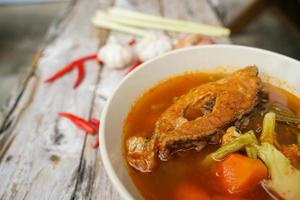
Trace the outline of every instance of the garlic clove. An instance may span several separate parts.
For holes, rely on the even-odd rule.
[[[165,35],[161,34],[152,34],[144,38],[138,43],[137,44],[137,53],[140,60],[145,61],[151,59],[171,50],[172,50],[172,44],[170,38]]]
[[[112,40],[101,48],[98,53],[98,56],[103,63],[104,63],[104,65],[110,68],[119,69],[124,67],[130,63],[132,63],[131,62],[133,58],[133,54],[131,48],[130,48],[126,45],[122,45],[115,40],[112,39]]]

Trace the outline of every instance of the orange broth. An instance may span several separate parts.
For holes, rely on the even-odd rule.
[[[189,185],[205,192],[211,200],[218,199],[239,200],[252,199],[261,200],[272,199],[261,185],[257,185],[250,191],[246,194],[242,195],[230,195],[218,192],[218,191],[211,182],[211,177],[207,169],[203,168],[200,164],[204,157],[217,149],[220,145],[209,145],[199,152],[192,150],[177,154],[170,160],[166,162],[159,160],[159,166],[154,172],[148,173],[142,173],[127,165],[128,171],[135,185],[145,199],[165,200],[170,199],[176,199],[176,190],[183,185]],[[126,160],[125,153],[126,155],[125,141],[132,136],[137,136],[150,137],[154,130],[155,123],[164,110],[173,103],[174,99],[186,93],[192,88],[204,83],[217,80],[225,76],[223,74],[188,73],[179,76],[170,78],[158,84],[149,90],[138,99],[133,105],[126,119],[123,132],[123,145],[124,159]],[[287,107],[300,117],[300,99],[288,92],[265,83],[264,86],[269,92],[269,101],[273,102],[276,101]],[[276,130],[278,141],[286,144],[295,143],[297,138],[293,132],[298,130],[290,129],[288,125],[276,123]],[[262,116],[256,116],[244,131],[257,128],[256,126],[262,124]]]

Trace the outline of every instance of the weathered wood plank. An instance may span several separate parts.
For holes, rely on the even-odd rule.
[[[210,5],[206,0],[190,0],[186,1],[178,0],[160,0],[163,8],[162,12],[164,16],[171,18],[187,20],[204,23],[205,24],[215,25],[218,26],[222,24],[220,20],[218,18],[212,7]],[[218,43],[230,43],[230,40],[227,38],[215,38],[214,40]],[[173,37],[177,37],[183,34],[176,34],[172,33],[174,34],[169,34]]]
[[[18,89],[14,95],[10,97],[9,103],[4,108],[5,112],[4,121],[0,121],[0,147],[2,147],[1,142],[2,138],[1,137],[3,130],[3,129],[7,128],[8,125],[10,120],[10,116],[13,112],[15,114],[14,110],[20,99],[21,99],[22,93],[25,89],[27,85],[29,79],[33,76],[36,69],[36,64],[40,57],[41,57],[41,53],[42,51],[46,46],[48,44],[56,38],[64,27],[64,23],[60,23],[64,21],[67,22],[66,18],[72,10],[73,7],[76,2],[75,0],[71,0],[64,9],[60,12],[56,18],[51,24],[48,31],[47,32],[45,39],[39,46],[36,54],[31,64],[28,68],[25,76],[18,88]]]
[[[102,164],[99,150],[98,152],[90,148],[93,140],[91,137],[87,137],[87,139],[83,154],[82,177],[78,186],[76,195],[76,199],[86,199],[86,197],[92,197],[92,199],[111,199],[109,200],[121,199],[117,192],[112,186],[107,176]],[[111,69],[105,66],[104,65],[101,75],[100,80],[96,89],[94,109],[93,110],[93,116],[99,118],[101,112],[104,104],[106,100],[112,93],[123,78],[128,68],[120,70]],[[114,4],[115,6],[122,7],[128,9],[136,10],[141,11],[152,14],[159,14],[160,12],[159,2],[155,0],[131,0],[127,1],[121,0],[116,0]],[[110,38],[114,37],[121,43],[126,44],[132,36],[116,32],[111,32]]]
[[[72,112],[87,118],[91,116],[99,118],[106,100],[112,93],[123,77],[127,69],[119,70],[113,70],[106,67],[100,67],[92,62],[88,62],[86,76],[82,85],[76,91],[70,88],[75,78],[76,72],[50,85],[44,85],[42,81],[70,60],[84,54],[95,52],[99,46],[104,44],[108,35],[107,31],[99,31],[91,26],[90,19],[98,8],[104,9],[111,5],[113,1],[86,1],[82,0],[69,7],[69,12],[62,21],[49,31],[48,41],[37,61],[33,64],[26,83],[14,102],[14,106],[9,114],[3,127],[4,132],[0,136],[0,199],[121,199],[110,183],[101,163],[100,152],[91,148],[91,144],[95,138],[85,135],[66,120],[57,118],[57,112],[62,111]],[[163,14],[169,17],[182,18],[213,24],[219,23],[215,15],[205,0],[198,1],[162,0],[116,0],[114,5],[153,14]],[[108,37],[116,37],[121,43],[126,43],[132,36],[112,32]],[[177,34],[169,34],[173,37],[177,37]]]
[[[125,73],[128,69],[129,68],[126,68],[122,70],[115,70],[104,67],[103,72],[101,75],[101,81],[98,90],[98,94],[101,94],[103,97],[108,98],[122,79],[124,77]],[[115,5],[115,6],[133,10],[141,11],[142,12],[151,14],[160,15],[160,6],[159,1],[155,0],[130,0],[126,1],[122,0],[116,0]],[[129,35],[116,32],[111,32],[113,33],[109,36],[112,37],[117,38],[118,41],[124,44],[125,44],[129,41],[128,40],[132,38],[133,37]]]
[[[76,90],[72,90],[71,84],[75,78],[75,72],[50,85],[44,85],[43,80],[48,77],[60,68],[70,60],[79,56],[97,51],[98,45],[98,32],[92,26],[90,22],[91,17],[99,7],[108,6],[108,2],[100,3],[96,1],[78,1],[73,7],[70,13],[61,23],[61,27],[59,36],[52,38],[52,42],[43,50],[43,54],[36,65],[36,69],[28,81],[27,85],[10,117],[13,125],[7,130],[14,139],[1,160],[0,171],[1,182],[0,183],[0,199],[73,199],[80,177],[78,177],[81,165],[82,151],[85,139],[85,135],[66,120],[57,118],[57,112],[62,111],[71,112],[87,118],[90,114],[91,109],[94,96],[94,91],[89,90],[90,86],[96,85],[99,77],[100,67],[95,63],[89,62],[87,68],[86,77],[82,85]]]
[[[83,178],[77,194],[79,199],[83,199],[85,195],[92,190],[92,195],[93,199],[120,199],[114,188],[106,181],[109,181],[102,165],[99,153],[95,155],[95,151],[91,150],[90,143],[93,141],[88,137],[83,156],[84,160]],[[188,7],[193,5],[182,6],[183,1],[172,1],[172,5],[176,4],[180,8],[180,16],[176,15],[176,10],[171,11],[166,4],[163,4],[158,1],[128,1],[116,0],[115,6],[141,11],[146,13],[159,15],[163,13],[169,16],[177,18],[185,17],[185,19],[192,19],[195,21],[207,22],[211,21],[211,24],[217,25],[218,23],[215,18],[207,21],[203,20],[204,16],[195,11],[192,15]],[[104,101],[111,95],[115,88],[124,76],[124,74],[127,69],[123,70],[116,70],[110,69],[104,66],[98,86],[96,94],[95,102],[99,102],[94,105],[94,116],[98,117],[100,115]],[[125,35],[120,33],[112,32],[109,36],[117,38],[119,42],[126,43],[132,36]],[[177,37],[177,34],[169,34],[173,37]],[[197,4],[197,1],[192,1],[192,4]],[[203,0],[201,4],[207,6]],[[206,9],[208,7],[202,7],[202,9]],[[95,171],[91,170],[94,166]]]

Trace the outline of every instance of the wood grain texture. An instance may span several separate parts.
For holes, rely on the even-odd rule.
[[[71,112],[87,118],[89,117],[94,97],[94,91],[88,89],[92,85],[96,85],[99,77],[100,68],[95,62],[89,62],[86,68],[87,69],[86,76],[81,86],[76,90],[72,90],[72,84],[75,78],[75,72],[49,85],[44,84],[43,80],[48,77],[72,59],[86,54],[96,52],[99,44],[98,33],[96,29],[91,25],[90,20],[92,16],[99,7],[107,7],[109,2],[103,1],[104,3],[93,1],[79,1],[73,4],[71,11],[60,23],[59,34],[57,37],[53,37],[51,42],[42,50],[42,55],[36,64],[34,72],[29,79],[16,107],[10,115],[11,125],[7,130],[13,139],[1,160],[0,171],[1,182],[0,183],[0,199],[70,199],[74,198],[79,180],[80,168],[82,165],[82,151],[85,144],[85,135],[66,120],[57,117],[57,112],[62,111]]]
[[[220,26],[221,22],[218,18],[216,14],[210,5],[206,0],[189,0],[185,1],[179,0],[161,0],[161,2],[162,14],[166,17],[177,19],[188,20],[202,23],[212,25]],[[214,40],[218,43],[222,44],[226,44],[230,43],[230,40],[226,37],[222,37],[224,38],[214,38]],[[176,38],[181,36],[184,34],[173,33],[169,33],[172,37],[176,37]]]
[[[88,137],[85,147],[83,157],[84,165],[82,165],[83,173],[82,179],[79,184],[77,189],[76,198],[81,199],[85,199],[87,196],[87,190],[90,190],[92,199],[121,199],[117,192],[110,183],[102,164],[99,151],[97,152],[91,148],[90,144],[92,141],[90,137]],[[104,66],[100,76],[100,80],[96,88],[95,99],[95,103],[93,109],[93,116],[99,118],[101,112],[106,99],[109,97],[118,85],[125,75],[127,70],[129,66],[124,69],[118,70],[109,68]],[[158,1],[140,0],[131,0],[127,1],[121,0],[116,0],[114,3],[115,6],[146,12],[153,14],[159,14],[159,5]],[[116,32],[111,32],[108,39],[109,40],[113,38],[117,39],[119,43],[126,44],[132,37],[132,36]]]
[[[220,23],[213,11],[205,0],[96,0],[79,0],[72,1],[61,18],[56,21],[49,30],[48,36],[29,69],[28,74],[17,94],[12,99],[8,112],[0,131],[0,199],[121,199],[110,183],[102,164],[99,151],[92,149],[91,144],[96,138],[84,134],[65,119],[58,118],[57,113],[61,111],[70,112],[86,118],[93,117],[100,118],[102,110],[107,99],[112,93],[124,76],[128,68],[117,70],[111,69],[105,66],[100,66],[92,61],[86,64],[86,76],[83,82],[77,90],[72,90],[72,85],[75,80],[76,71],[48,85],[43,83],[45,79],[55,72],[69,61],[83,55],[96,52],[108,39],[115,38],[120,42],[125,44],[133,36],[94,28],[90,22],[97,9],[105,9],[112,5],[156,15],[163,15],[173,18],[182,18],[216,25]],[[172,38],[178,38],[178,34],[168,33]],[[229,43],[227,38],[218,41],[224,43]]]

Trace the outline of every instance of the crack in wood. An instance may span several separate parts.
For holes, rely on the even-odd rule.
[[[77,178],[78,178],[78,182],[79,184],[83,181],[86,167],[86,162],[85,158],[82,158],[81,164],[79,170]]]
[[[87,176],[86,176],[88,181],[86,187],[86,195],[83,196],[86,196],[90,198],[91,198],[93,189],[94,180],[95,174],[95,170],[93,169],[96,169],[91,166],[88,166],[86,171],[88,172]]]
[[[14,111],[23,95],[23,93],[26,89],[29,81],[33,76],[36,76],[35,72],[36,70],[37,64],[43,53],[43,52],[47,45],[54,41],[65,28],[64,23],[67,23],[66,17],[70,15],[70,14],[74,8],[78,1],[79,0],[71,0],[68,4],[67,8],[62,11],[54,20],[52,24],[50,26],[45,37],[44,44],[41,45],[40,50],[37,50],[37,51],[33,59],[28,71],[27,75],[25,75],[25,78],[19,86],[19,88],[15,95],[13,102],[11,103],[12,105],[8,108],[6,113],[4,119],[0,125],[0,136],[4,130],[8,128],[10,126],[7,123],[10,117]]]
[[[88,168],[86,171],[86,161],[84,158],[85,149],[87,146],[87,136],[85,136],[84,141],[84,146],[82,149],[78,172],[76,183],[74,190],[70,199],[72,200],[76,199],[77,192],[78,194],[85,180],[87,180],[87,187],[85,190],[85,195],[84,195],[86,199],[90,199],[92,197],[93,191],[93,187],[95,176],[95,172],[94,174],[95,167],[88,166]],[[100,33],[100,37],[102,35],[101,39],[99,40],[98,49],[100,49],[106,42],[111,32],[107,30],[103,31],[103,29]],[[93,111],[96,99],[96,97],[100,97],[102,100],[107,101],[107,97],[95,93],[94,92],[93,96],[89,113],[90,113],[89,119],[90,118],[93,112]],[[100,69],[99,69],[97,78],[95,91],[97,91],[99,84],[101,80],[101,74],[103,69],[103,65],[100,65]],[[115,0],[111,0],[110,6],[112,6],[115,4]],[[96,162],[95,161],[94,166],[96,166]],[[87,174],[85,177],[85,172],[87,172]]]
[[[5,142],[0,150],[0,164],[1,164],[3,160],[2,160],[5,154],[9,148],[13,141],[16,135],[17,134],[11,134],[5,141]]]
[[[87,136],[85,136],[84,141],[84,147],[82,148],[82,152],[80,161],[76,183],[74,190],[72,194],[71,199],[72,200],[76,199],[78,194],[80,193],[80,188],[81,190],[83,185],[84,187],[84,181],[87,180],[87,184],[85,189],[84,191],[84,195],[86,199],[90,199],[92,197],[93,191],[93,185],[95,180],[95,174],[94,169],[95,171],[96,162],[94,163],[94,167],[90,166],[86,166],[86,161],[84,157],[85,150],[87,146],[86,141],[87,143]],[[105,101],[107,101],[107,97],[100,94],[100,95],[95,92],[93,95],[92,101],[89,113],[91,118],[91,114],[92,115],[96,99],[96,97],[98,97]],[[98,47],[99,48],[105,44],[109,36],[110,32],[111,31],[101,31],[99,36],[103,35],[99,42]],[[97,91],[99,84],[101,80],[101,75],[103,67],[103,65],[100,65],[100,69],[99,69],[97,78],[95,91]],[[115,1],[111,1],[111,5],[109,6],[114,6]]]
[[[93,185],[94,186],[96,174],[95,171],[91,177],[92,181],[91,188],[91,190],[89,191],[90,193],[91,198],[93,195],[94,189]],[[96,169],[97,163],[98,162],[100,161],[96,158],[98,158],[98,151],[96,151],[95,154],[95,159],[96,157],[94,164],[93,162],[94,166],[93,164],[93,169],[96,170],[97,168]]]
[[[84,147],[82,148],[80,161],[78,170],[77,172],[77,176],[75,176],[76,182],[74,190],[70,199],[72,200],[76,199],[76,194],[79,193],[79,189],[81,189],[81,187],[85,179],[84,178],[85,171],[86,161],[84,158],[84,154],[86,146],[87,146],[86,141],[87,143],[87,134],[84,139]],[[91,197],[92,193],[93,188],[92,188],[94,180],[92,179],[93,177],[91,174],[92,169],[89,165],[89,170],[90,172],[87,178],[89,187],[88,186],[87,194],[90,194]],[[96,81],[96,85],[95,92],[96,90],[97,92],[98,83],[100,82],[101,78],[101,74],[103,67],[101,64]],[[90,113],[89,118],[91,118],[92,112],[93,110],[93,106],[95,103],[96,96],[96,92],[93,95],[92,101],[89,113]],[[107,39],[106,37],[105,41]]]
[[[71,198],[72,200],[78,198],[77,196],[80,194],[80,196],[84,196],[87,199],[91,199],[93,187],[94,179],[93,180],[95,174],[94,169],[93,167],[86,164],[87,163],[85,159],[83,158],[81,162],[80,169],[79,167],[78,173],[76,176],[77,181],[76,190],[74,190],[74,192]],[[84,181],[87,180],[87,182]]]
[[[88,165],[88,170],[83,169],[79,169],[79,179],[76,185],[76,189],[74,193],[74,200],[76,196],[76,192],[77,194],[81,188],[83,184],[85,179],[83,178],[85,177],[84,175],[87,170],[87,174],[88,173],[86,177],[87,182],[86,191],[84,196],[89,197],[91,197],[93,192],[93,187],[95,175],[94,177],[94,173],[95,174],[93,169],[96,169],[89,166]],[[101,79],[101,73],[103,68],[102,64],[98,74],[95,91],[98,91],[97,90],[98,86]],[[86,145],[87,140],[87,136],[85,136],[85,146],[83,149],[82,154],[82,158],[81,162],[85,163],[84,164],[82,168],[86,166],[86,160],[83,158],[85,150],[85,147],[87,147],[87,143]],[[93,100],[91,105],[94,105],[96,100],[96,92],[93,95]],[[93,110],[93,106],[91,106],[90,111],[90,117],[91,117]]]
[[[4,122],[0,130],[0,135],[4,133],[7,129],[9,129],[12,124],[12,123],[14,119],[15,118],[9,119],[9,118],[5,121]]]
[[[18,104],[23,96],[24,92],[26,89],[28,85],[30,79],[34,76],[35,76],[35,72],[37,65],[38,62],[42,54],[41,50],[40,52],[39,50],[34,57],[34,58],[30,66],[28,74],[25,79],[24,79],[20,85],[17,93],[14,99],[12,104],[11,104],[10,108],[6,109],[8,110],[1,125],[0,126],[0,136],[4,131],[4,130],[8,128],[7,123],[9,121],[10,117],[13,113],[17,107]]]
[[[8,110],[1,125],[0,126],[0,135],[8,128],[7,123],[8,122],[10,117],[13,113],[17,106],[20,100],[23,95],[24,92],[27,87],[27,85],[33,74],[32,68],[36,69],[35,68],[35,67],[37,64],[38,60],[41,56],[39,52],[38,55],[35,56],[33,63],[34,64],[30,66],[30,71],[21,85],[21,86],[16,93],[15,99],[13,101],[12,105],[6,110]]]
[[[23,108],[22,106],[18,114],[15,118],[12,118],[15,120],[11,120],[11,125],[6,129],[2,133],[2,135],[0,135],[0,142],[1,146],[0,151],[0,164],[3,156],[8,149],[12,143],[12,142],[15,137],[15,132],[13,132],[14,129],[19,120],[26,109],[28,109],[33,101],[33,97],[36,91],[38,85],[37,84],[38,81],[37,81],[33,83],[33,87],[31,88],[30,93],[27,98],[28,98],[24,104]],[[8,117],[13,115],[13,113],[14,112],[10,113]],[[28,86],[27,82],[26,84],[26,88]],[[19,102],[21,98],[17,101]],[[25,90],[26,89],[22,90],[25,91]],[[15,106],[14,110],[16,108]]]
[[[64,135],[59,131],[58,124],[58,119],[55,120],[54,133],[52,137],[51,136],[51,140],[52,140],[54,145],[60,145],[62,140],[64,137]]]
[[[101,94],[97,94],[97,98],[98,96],[101,100],[105,101],[109,100],[107,99],[109,98]]]
[[[80,53],[79,48],[87,47],[93,51],[105,43],[110,34],[125,39],[127,36],[123,38],[122,34],[110,32],[102,29],[97,30],[99,37],[98,39],[94,28],[87,31],[78,32],[74,37],[73,33],[79,28],[87,28],[86,22],[92,17],[91,9],[93,13],[100,4],[102,9],[107,8],[108,4],[115,5],[114,1],[105,2],[105,0],[99,0],[95,1],[73,0],[65,12],[51,26],[48,32],[45,42],[38,52],[37,58],[33,63],[29,70],[28,76],[18,91],[10,105],[12,105],[7,112],[6,120],[0,127],[4,131],[0,134],[0,163],[3,165],[1,169],[8,170],[7,177],[3,172],[2,190],[0,190],[0,198],[8,199],[14,196],[9,196],[5,187],[11,188],[13,183],[17,183],[19,190],[15,198],[22,197],[27,199],[35,197],[44,196],[50,199],[64,199],[68,198],[75,199],[88,199],[95,198],[118,199],[119,197],[115,192],[105,174],[98,151],[93,150],[90,143],[92,140],[91,136],[80,137],[76,144],[78,149],[77,153],[65,158],[63,154],[55,154],[47,150],[45,159],[48,165],[59,163],[55,171],[48,171],[41,174],[37,181],[33,180],[31,175],[36,175],[35,171],[29,175],[20,167],[28,161],[34,163],[31,170],[39,170],[38,164],[30,156],[30,152],[26,151],[29,158],[24,158],[23,154],[18,151],[20,142],[19,137],[25,134],[20,124],[25,118],[33,116],[28,112],[40,103],[44,104],[38,96],[29,96],[33,83],[35,88],[41,84],[39,72],[40,68],[44,61],[50,62],[46,59],[40,60],[41,54],[45,52],[45,57],[48,49],[48,45],[52,46],[49,49],[60,46],[61,39],[69,39],[69,31],[71,34],[70,42],[78,45],[77,49],[66,49],[72,53]],[[101,66],[92,77],[89,84],[95,84],[95,92],[89,95],[88,101],[84,102],[84,105],[76,99],[75,104],[77,104],[85,109],[84,114],[88,113],[89,117],[98,115],[102,110],[103,101],[107,101],[107,95],[95,93],[107,86],[114,86],[116,81],[111,82],[106,77],[112,75]],[[148,1],[132,0],[120,0],[118,5],[123,6],[129,6],[130,9],[134,9],[155,12],[152,14],[172,15],[173,11],[166,11],[164,5],[170,5],[171,0],[153,0],[153,2]],[[60,146],[64,136],[57,126],[57,122],[55,122],[54,129],[54,133],[50,130],[53,137],[50,142]],[[38,126],[29,129],[31,133],[45,131],[48,126]],[[30,181],[33,186],[22,185],[24,179],[15,178],[15,172],[20,171],[18,175]],[[8,147],[1,146],[1,136],[10,136],[7,141]],[[38,142],[43,141],[45,135],[40,134],[33,137],[39,137],[35,144],[40,148]],[[40,186],[42,178],[48,178],[49,183],[44,181],[45,185]],[[67,176],[53,178],[51,173],[54,173]],[[11,148],[15,151],[6,151],[13,141],[15,141]],[[30,102],[26,101],[35,101],[35,104],[29,108]],[[178,0],[174,7],[181,8]],[[43,88],[38,87],[37,93],[41,90],[44,95]],[[61,110],[58,103],[54,110]],[[195,9],[194,10],[195,17],[199,16]],[[5,155],[5,159],[1,159],[1,155]],[[68,97],[67,93],[60,98],[66,97]],[[51,107],[53,102],[47,102]],[[18,134],[18,140],[13,139]],[[1,153],[1,149],[5,149],[4,153]],[[81,27],[82,22],[86,23]],[[58,61],[63,62],[64,58]],[[24,136],[31,136],[29,133]],[[59,159],[56,155],[62,156]],[[44,194],[44,190],[47,185],[46,191]],[[35,189],[42,189],[42,192]],[[81,37],[80,42],[77,37]],[[41,120],[38,124],[43,124]],[[68,51],[65,55],[69,56]],[[89,43],[90,40],[95,43]],[[16,170],[10,169],[16,167]],[[78,11],[80,14],[78,18]],[[85,38],[91,36],[92,38]],[[20,135],[18,133],[23,131]]]
[[[20,101],[23,96],[25,89],[27,88],[28,84],[27,82],[26,84],[26,88],[25,87],[22,91],[22,96],[19,97],[17,101],[15,106],[13,108],[12,113],[11,111],[5,120],[6,126],[4,123],[3,125],[7,128],[2,129],[2,126],[1,129],[4,132],[0,132],[0,136],[9,131],[7,130],[10,129],[12,130],[10,131],[11,133],[15,125],[18,121],[24,112],[31,104],[35,93],[38,85],[37,84],[38,80],[36,80],[34,84],[33,82],[33,86],[30,91],[31,91],[26,102],[25,102],[23,107],[20,110],[17,116],[18,117],[11,118],[11,117],[13,114],[13,112],[17,106],[17,105]],[[8,121],[10,123],[8,127],[7,125]],[[1,154],[0,156],[1,158]],[[28,81],[29,83],[29,80]]]
[[[79,189],[81,189],[83,185],[85,180],[87,180],[87,189],[85,189],[85,196],[88,200],[87,196],[91,197],[93,192],[93,186],[95,175],[94,177],[93,169],[95,169],[90,166],[88,166],[89,170],[86,170],[86,161],[84,157],[85,148],[87,147],[87,136],[85,136],[84,141],[84,146],[82,149],[80,161],[79,166],[77,173],[74,178],[76,182],[74,190],[70,199],[73,200],[77,198],[77,194],[80,193]],[[96,82],[96,86],[95,91],[98,91],[97,90],[99,84],[98,84],[101,80],[101,74],[103,67],[101,64],[98,74]],[[96,92],[93,95],[92,101],[89,113],[90,113],[89,119],[91,117],[93,110],[93,105],[95,104],[96,98]],[[106,35],[107,37],[103,40],[105,41],[108,37],[108,35]],[[107,99],[104,96],[103,99]],[[85,177],[86,172],[88,173]],[[99,48],[101,47],[99,44]]]
[[[29,72],[18,91],[19,91],[13,100],[12,105],[8,110],[5,119],[4,123],[2,123],[0,127],[3,132],[10,131],[10,135],[12,139],[6,141],[6,145],[3,152],[0,155],[4,155],[9,146],[13,142],[16,135],[12,133],[12,130],[17,123],[20,117],[25,110],[29,106],[33,99],[32,98],[35,91],[37,85],[35,81],[33,89],[28,88],[30,80],[35,76],[37,76],[35,72],[37,68],[37,65],[42,54],[42,51],[38,51],[37,55],[36,55],[30,68]],[[81,153],[79,161],[78,169],[75,170],[76,172],[73,179],[67,186],[75,190],[72,193],[72,199],[75,197],[77,189],[81,186],[85,179],[92,181],[88,184],[90,189],[88,190],[88,194],[92,194],[92,189],[93,181],[92,177],[93,175],[93,170],[91,166],[86,166],[86,163],[83,157],[86,141],[86,136],[85,136],[81,150]],[[64,25],[70,21],[70,17],[68,16],[68,20],[64,19],[60,19],[56,24],[57,25],[52,25],[53,29],[57,29],[56,32],[49,30],[48,38],[44,45],[45,45],[42,49],[44,50],[45,46],[55,40],[64,29],[65,27]],[[24,91],[29,91],[33,91],[28,99],[26,96],[26,101],[24,107],[18,108],[19,103],[22,102],[24,95]],[[57,128],[55,133],[54,143],[60,143],[62,137]],[[66,15],[70,15],[77,3],[77,0],[72,2],[70,8]],[[92,99],[90,110],[91,114],[95,100],[95,94],[94,92]],[[30,187],[26,189],[26,192],[23,198],[27,198],[28,192],[30,195],[32,191],[31,191]],[[101,73],[101,68],[98,74],[97,83],[101,82],[100,81]],[[17,118],[12,118],[17,110]],[[1,194],[1,199],[7,197]],[[105,36],[103,43],[105,43],[107,36]],[[14,197],[13,195],[7,198]],[[56,160],[53,156],[52,159]],[[12,187],[13,190],[16,187]],[[84,169],[87,167],[89,169]]]
[[[55,145],[60,145],[62,140],[63,140],[64,136],[64,135],[56,130],[55,129],[55,134],[53,138],[53,141]]]
[[[81,156],[79,166],[77,173],[77,176],[75,176],[76,181],[74,190],[72,194],[70,199],[72,200],[76,199],[76,195],[79,191],[78,190],[82,187],[80,187],[85,179],[84,178],[85,169],[86,161],[84,158],[84,151],[87,145],[86,143],[87,139],[87,135],[85,135],[84,141],[84,145],[81,152]],[[91,116],[96,97],[96,91],[93,95],[93,96],[89,113],[89,118],[91,118]],[[99,70],[96,82],[96,86],[95,90],[97,90],[98,84],[100,82],[101,78],[101,74],[103,66],[101,65]],[[88,180],[91,180],[90,177],[88,177]],[[92,191],[92,188],[88,189]],[[92,183],[88,185],[93,185]],[[106,37],[105,41],[107,39]]]
[[[86,165],[85,164],[85,160],[83,159],[85,146],[86,146],[86,137],[88,136],[85,136],[82,150],[81,151],[81,155],[80,157],[78,169],[77,168],[76,173],[74,177],[75,185],[73,192],[72,192],[70,200],[74,200],[75,199],[78,186],[82,177],[82,171],[85,171],[83,170],[82,170],[82,166]]]
[[[49,44],[55,40],[59,35],[59,34],[63,32],[66,27],[66,26],[63,25],[69,21],[65,19],[71,16],[71,12],[73,11],[74,13],[74,8],[76,5],[78,1],[79,0],[70,0],[66,8],[62,10],[63,11],[59,14],[58,15],[51,24],[47,32],[47,34],[45,37],[44,44],[42,44],[41,49],[43,49]]]

